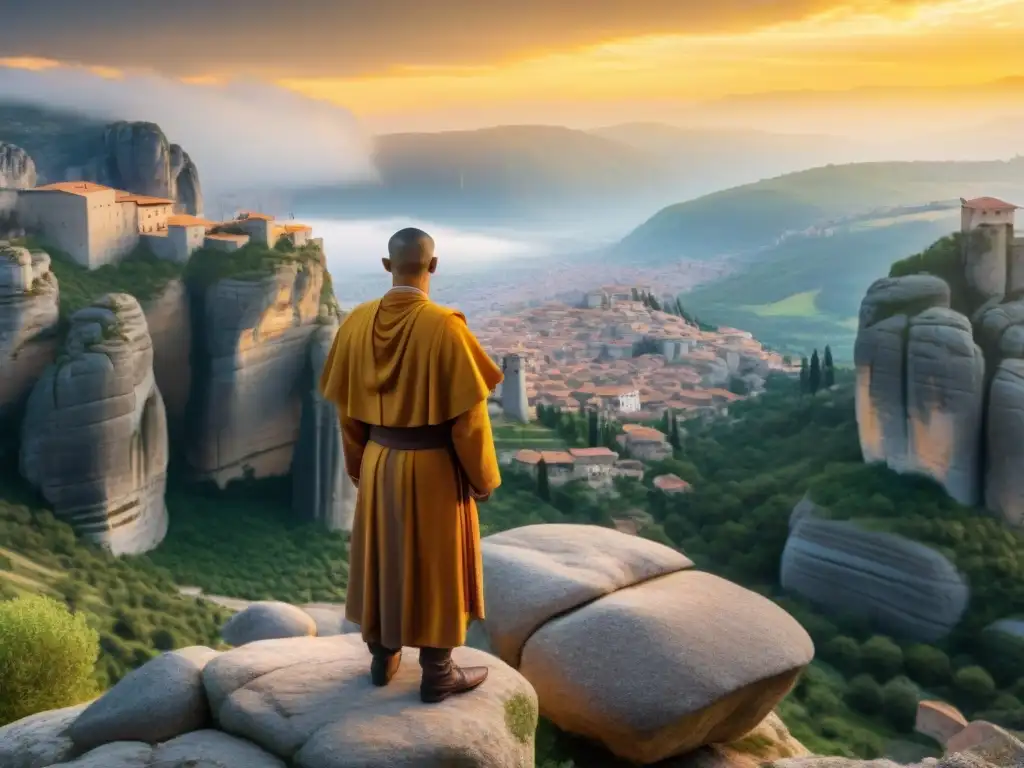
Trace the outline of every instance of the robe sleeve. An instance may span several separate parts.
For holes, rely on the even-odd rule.
[[[456,419],[453,426],[452,437],[458,460],[473,490],[481,497],[489,494],[499,487],[501,480],[486,399],[482,400]]]
[[[340,415],[344,459],[346,472],[354,484],[358,486],[360,475],[360,469],[363,455],[368,439],[369,430],[367,425],[360,421]]]

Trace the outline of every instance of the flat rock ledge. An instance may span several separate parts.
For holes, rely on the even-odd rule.
[[[455,660],[462,665],[482,664],[491,668],[488,680],[478,690],[433,706],[419,702],[419,668],[416,650],[406,649],[400,671],[388,687],[376,688],[369,682],[369,654],[358,636],[302,637],[253,642],[225,653],[199,647],[165,653],[132,672],[93,703],[33,715],[0,729],[0,765],[4,768],[391,768],[532,768],[538,709],[536,694],[524,677],[494,657],[466,647],[455,652]]]

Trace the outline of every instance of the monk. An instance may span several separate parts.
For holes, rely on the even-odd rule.
[[[320,379],[322,393],[339,408],[346,470],[358,490],[351,545],[346,617],[358,625],[372,655],[370,675],[374,685],[386,686],[399,669],[402,647],[420,648],[421,700],[430,704],[477,688],[487,678],[487,667],[460,668],[452,660],[452,649],[464,644],[469,621],[485,618],[477,502],[486,501],[501,482],[487,407],[488,394],[502,381],[502,374],[469,329],[463,314],[430,301],[430,281],[438,265],[431,236],[411,227],[398,232],[388,242],[388,257],[381,260],[394,286],[381,298],[358,306],[343,320]]]

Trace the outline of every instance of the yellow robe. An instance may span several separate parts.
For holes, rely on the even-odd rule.
[[[476,504],[469,493],[487,494],[501,483],[487,406],[487,396],[502,379],[502,373],[474,337],[461,313],[434,303],[418,290],[390,290],[382,299],[362,304],[351,312],[340,327],[322,373],[321,390],[339,408],[347,473],[359,489],[352,533],[346,617],[360,626],[364,640],[397,649],[403,646],[451,648],[464,644],[468,621],[485,618],[479,528]],[[447,449],[408,451],[392,450],[368,441],[369,425],[410,428],[453,421],[454,455]]]

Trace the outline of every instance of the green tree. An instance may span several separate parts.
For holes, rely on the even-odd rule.
[[[916,686],[907,677],[895,677],[886,683],[882,688],[882,712],[886,719],[899,731],[909,733],[914,729],[916,718],[919,698]]]
[[[661,305],[655,296],[649,294],[649,306],[652,310],[659,311],[661,310]]]
[[[542,458],[537,465],[537,493],[540,498],[548,503],[551,499],[547,466],[545,461]]]
[[[821,384],[821,366],[817,350],[815,349],[812,354],[810,362],[810,366],[808,374],[807,387],[808,392],[813,395],[817,392]]]
[[[846,702],[856,710],[866,714],[876,714],[881,708],[883,701],[882,689],[874,678],[866,674],[861,674],[851,680],[846,693]]]
[[[892,640],[888,636],[876,635],[867,640],[861,647],[861,656],[865,671],[873,675],[879,680],[887,680],[900,673],[903,667],[903,654],[901,648]]]
[[[669,413],[670,413],[669,440],[670,444],[674,450],[678,451],[681,447],[681,440],[680,429],[677,416],[670,408]]]
[[[827,344],[824,351],[823,366],[823,382],[826,389],[832,387],[835,383],[835,373],[832,355],[830,348]]]
[[[805,356],[801,358],[800,379],[800,390],[801,394],[806,394],[809,390],[809,365],[808,358]]]
[[[634,287],[631,289],[632,301],[640,301],[642,300],[638,289]]]
[[[955,690],[965,703],[974,708],[980,708],[989,702],[993,697],[996,691],[996,685],[990,674],[983,668],[977,665],[964,667],[956,671],[953,677],[953,682]]]
[[[945,685],[949,682],[951,673],[951,666],[949,657],[943,650],[926,644],[915,644],[906,649],[904,656],[904,664],[907,674],[914,680],[924,686],[928,687]]]
[[[588,413],[588,445],[591,447],[596,447],[600,445],[600,428],[598,415],[597,411],[592,409]]]
[[[861,671],[861,648],[857,641],[849,637],[841,635],[828,641],[823,648],[823,657],[847,675]]]
[[[85,614],[72,615],[64,605],[46,596],[27,596],[0,603],[0,726],[42,711],[70,706],[88,699],[96,692],[93,671],[99,652],[98,632],[89,627]]]

